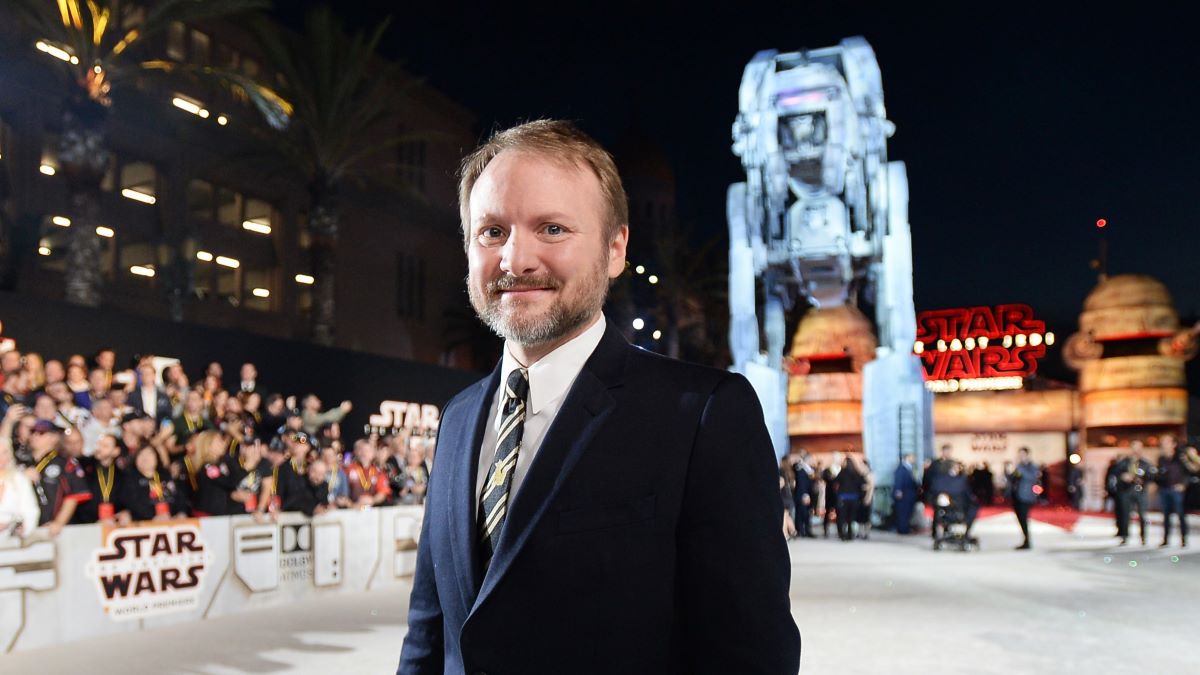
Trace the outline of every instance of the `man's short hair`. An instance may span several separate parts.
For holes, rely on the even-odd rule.
[[[587,167],[598,178],[607,209],[603,219],[606,241],[612,242],[621,226],[629,223],[628,200],[613,158],[601,145],[568,120],[536,120],[496,132],[462,161],[459,172],[459,193],[460,215],[465,239],[470,227],[469,199],[472,188],[488,164],[504,150],[523,151],[547,157],[573,167]]]

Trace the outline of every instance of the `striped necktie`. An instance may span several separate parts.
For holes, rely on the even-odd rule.
[[[506,516],[509,493],[522,439],[529,386],[526,369],[515,369],[509,376],[506,381],[502,421],[500,425],[494,459],[487,475],[480,501],[479,516],[481,544],[479,551],[485,572],[496,549]]]

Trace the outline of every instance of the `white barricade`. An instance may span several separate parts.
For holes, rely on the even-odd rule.
[[[282,513],[275,522],[258,523],[248,516],[220,517],[140,523],[112,530],[96,525],[66,527],[55,540],[0,543],[0,653],[59,644],[74,640],[214,617],[335,593],[356,592],[388,586],[413,575],[423,508],[415,506],[390,507],[333,511],[310,519],[300,514]]]

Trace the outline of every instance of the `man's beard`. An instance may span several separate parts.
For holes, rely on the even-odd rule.
[[[492,331],[505,340],[527,346],[539,345],[553,342],[572,333],[602,309],[608,291],[607,260],[601,259],[588,277],[575,279],[574,288],[564,292],[564,282],[550,275],[505,276],[487,283],[482,290],[474,278],[468,277],[467,284],[470,301],[478,316]],[[522,302],[507,301],[507,307],[502,306],[501,291],[527,288],[549,288],[557,294],[550,307],[540,315],[530,315]]]

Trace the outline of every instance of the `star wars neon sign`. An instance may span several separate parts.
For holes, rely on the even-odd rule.
[[[1055,334],[1046,331],[1045,323],[1034,317],[1032,308],[1024,304],[1006,304],[993,307],[986,306],[929,311],[917,314],[918,331],[913,353],[920,357],[924,368],[927,389],[938,393],[1022,388],[1024,378],[1036,372],[1038,360],[1045,356],[1047,347],[1055,343]]]

